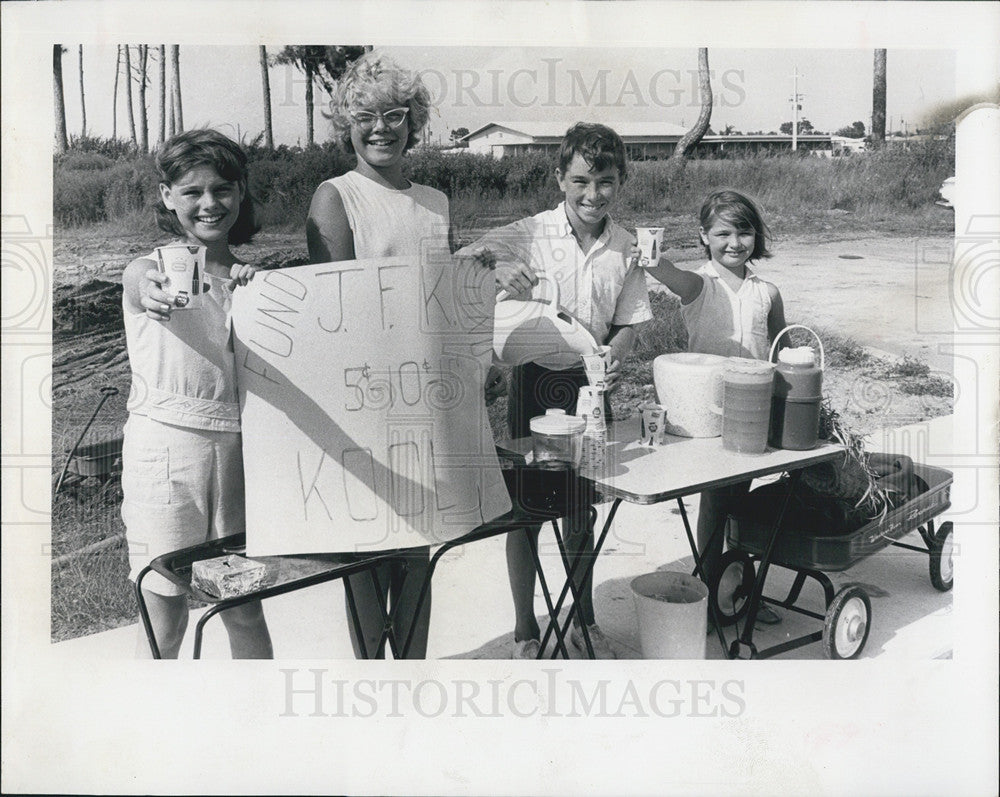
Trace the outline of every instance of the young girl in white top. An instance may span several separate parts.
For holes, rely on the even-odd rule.
[[[244,496],[240,419],[233,354],[229,336],[229,313],[233,289],[250,281],[255,269],[239,262],[228,247],[248,241],[257,230],[247,186],[247,158],[240,146],[215,130],[190,130],[167,141],[157,155],[160,200],[156,208],[159,227],[180,237],[176,243],[206,247],[204,289],[197,306],[176,312],[173,295],[164,290],[170,280],[156,269],[156,252],[129,263],[123,274],[124,325],[132,379],[123,453],[123,519],[126,526],[133,579],[156,556],[216,538],[245,531]],[[143,593],[162,658],[176,658],[187,625],[188,609],[183,590],[152,572],[143,579]],[[272,646],[259,601],[223,611],[233,658],[272,658]],[[151,652],[141,631],[137,654],[147,658]]]
[[[756,275],[747,264],[772,255],[767,248],[770,232],[753,200],[735,191],[725,190],[712,193],[701,207],[699,235],[709,260],[697,270],[685,272],[663,257],[649,273],[681,298],[681,314],[689,335],[688,350],[692,352],[767,360],[771,342],[785,326],[783,303],[777,287]],[[702,492],[697,528],[697,540],[706,576],[710,580],[717,569],[723,546],[723,532],[731,503],[749,490],[750,481],[732,487]],[[776,623],[779,616],[763,605],[758,621]]]
[[[340,81],[330,106],[335,138],[346,152],[357,154],[357,165],[350,173],[322,182],[313,196],[307,220],[307,236],[310,259],[313,263],[407,255],[425,257],[449,257],[449,203],[445,193],[410,181],[403,174],[403,156],[419,139],[419,134],[428,120],[432,98],[419,77],[378,52],[369,52],[349,67]],[[429,592],[418,617],[414,615],[420,588],[429,565],[429,547],[411,548],[395,562],[381,566],[377,573],[383,595],[377,595],[367,574],[350,577],[365,640],[365,650],[383,658],[385,649],[377,646],[383,627],[380,604],[388,596],[396,638],[402,643],[413,631],[408,657],[425,658],[430,610]],[[348,623],[356,656],[363,654],[352,622]]]

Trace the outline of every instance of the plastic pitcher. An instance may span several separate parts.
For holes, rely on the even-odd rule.
[[[805,329],[816,338],[820,352],[820,365],[816,366],[814,350],[810,345],[779,350],[776,369],[771,421],[771,444],[780,448],[794,450],[807,450],[813,448],[818,442],[821,403],[822,399],[822,378],[825,367],[825,353],[818,335],[811,329],[802,325],[789,325],[777,335],[770,350],[769,361],[773,360],[780,338],[789,330],[797,328]]]
[[[704,659],[706,654],[707,610],[708,589],[700,579],[684,573],[668,571],[658,571],[633,578],[630,584],[636,608],[642,654],[644,659]]]
[[[498,294],[494,310],[493,346],[496,360],[508,365],[519,365],[543,357],[565,359],[567,367],[579,364],[581,355],[599,352],[599,346],[589,331],[574,317],[559,306],[559,285],[546,274],[538,274],[539,291],[547,296],[525,300],[508,298],[505,290]]]
[[[768,441],[775,367],[773,363],[745,358],[729,358],[724,366],[722,378],[722,406],[713,408],[722,415],[722,442],[725,449],[748,454],[760,454],[766,450]]]

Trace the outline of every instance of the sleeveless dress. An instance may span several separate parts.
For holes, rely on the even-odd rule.
[[[423,247],[430,247],[437,254],[448,255],[449,201],[445,194],[428,186],[412,183],[409,188],[400,190],[387,187],[353,171],[325,182],[334,186],[340,194],[354,238],[355,258],[359,259],[415,255],[420,255]]]
[[[355,258],[359,260],[388,257],[419,257],[421,263],[441,264],[450,267],[452,261],[448,242],[449,218],[449,200],[445,194],[428,186],[412,183],[405,189],[392,189],[356,172],[352,171],[327,181],[339,191],[354,240]],[[494,473],[489,473],[485,462],[479,465],[484,481],[480,486],[481,509],[489,519],[510,509],[498,462]],[[426,550],[427,539],[416,532],[400,530],[393,547]],[[482,440],[476,442],[476,446],[487,446],[486,450],[492,452],[492,437],[483,420]],[[350,532],[346,527],[343,531],[345,542]]]
[[[124,432],[122,485],[124,498],[121,511],[128,539],[132,580],[157,555],[245,530],[243,471],[239,411],[234,362],[229,337],[231,295],[226,279],[205,274],[209,287],[197,309],[174,310],[169,321],[160,322],[122,306],[132,383],[127,405],[129,416]],[[164,595],[180,595],[184,591],[152,572],[143,579],[143,588]]]

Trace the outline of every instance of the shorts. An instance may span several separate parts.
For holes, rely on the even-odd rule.
[[[544,414],[547,408],[559,408],[571,415],[575,413],[580,388],[589,384],[582,365],[564,370],[551,370],[531,362],[512,368],[507,417],[510,436],[515,439],[530,436],[530,418]],[[609,423],[613,421],[608,394],[605,398],[605,417]]]
[[[245,531],[244,485],[241,434],[174,426],[134,414],[129,416],[124,433],[122,486],[124,495],[121,513],[126,529],[130,562],[130,578],[134,581],[143,568],[157,556],[214,539]],[[152,571],[143,580],[143,588],[161,595],[172,596],[185,594],[185,590]]]

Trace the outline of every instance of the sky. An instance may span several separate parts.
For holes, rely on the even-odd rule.
[[[698,117],[697,49],[546,47],[390,47],[383,48],[405,66],[419,71],[434,99],[429,139],[446,143],[452,130],[463,126],[471,130],[494,121],[562,120],[569,124],[582,118],[613,123],[622,119],[689,125]],[[790,120],[793,73],[797,73],[802,115],[818,129],[832,132],[859,120],[870,126],[873,51],[869,49],[709,49],[715,99],[711,125],[717,132],[729,125],[742,132],[777,131],[781,123]],[[185,127],[212,125],[237,138],[251,138],[264,129],[258,46],[183,45],[179,53]],[[947,49],[889,49],[887,60],[887,124],[890,130],[914,130],[923,115],[955,96],[955,52]],[[107,137],[112,134],[112,103],[116,49],[114,44],[86,44],[82,53],[88,133]],[[305,77],[292,66],[276,66],[269,69],[275,142],[291,145],[305,143]],[[63,72],[68,131],[72,136],[81,130],[78,46],[64,39]],[[158,124],[157,85],[159,64],[151,59],[147,95],[151,139]],[[118,137],[128,136],[124,94],[118,94]],[[330,129],[317,108],[315,115],[316,140],[325,140]],[[316,90],[317,103],[329,99],[321,89]],[[269,45],[268,53],[276,53],[282,45]]]

